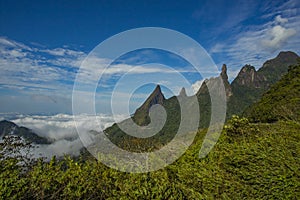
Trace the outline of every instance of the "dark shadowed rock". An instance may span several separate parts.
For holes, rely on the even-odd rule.
[[[222,68],[221,74],[220,74],[223,80],[228,80],[227,69],[227,67],[225,63],[224,65],[223,63]]]

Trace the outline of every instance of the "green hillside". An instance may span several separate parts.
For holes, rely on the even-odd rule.
[[[11,159],[0,159],[0,199],[297,199],[300,195],[300,176],[299,172],[300,160],[300,144],[299,123],[287,122],[279,122],[271,124],[250,124],[246,120],[235,117],[226,126],[217,144],[206,158],[200,160],[198,155],[206,130],[204,129],[199,131],[194,143],[182,157],[174,163],[163,169],[150,173],[134,174],[119,172],[93,160],[83,162],[75,161],[69,158],[59,161],[54,159],[50,162],[39,162],[30,170],[25,173],[22,167],[18,165]]]
[[[288,72],[282,79],[272,86],[270,90],[263,95],[260,101],[256,103],[245,111],[244,115],[248,117],[252,120],[256,122],[260,121],[263,122],[271,122],[280,120],[284,119],[285,120],[291,120],[300,121],[300,65],[296,65],[289,68]]]

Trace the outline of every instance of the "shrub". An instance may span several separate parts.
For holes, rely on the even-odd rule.
[[[240,117],[236,115],[233,115],[232,117],[227,123],[224,127],[225,131],[228,136],[236,136],[249,134],[254,133],[259,131],[257,127],[250,123],[248,119],[244,117]]]

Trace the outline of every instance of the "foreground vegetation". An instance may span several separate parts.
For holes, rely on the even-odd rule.
[[[0,168],[0,199],[126,199],[240,199],[244,198],[257,199],[297,199],[300,195],[300,176],[299,171],[300,161],[299,157],[300,153],[300,124],[292,121],[280,121],[272,124],[262,123],[250,124],[247,119],[234,116],[226,126],[217,144],[209,155],[201,160],[198,156],[205,130],[199,131],[194,143],[184,155],[174,163],[164,169],[155,172],[140,174],[133,174],[121,172],[109,168],[95,161],[76,161],[68,157],[60,161],[54,158],[49,162],[39,161],[29,168],[19,162],[17,158],[3,158],[3,145],[2,146]]]

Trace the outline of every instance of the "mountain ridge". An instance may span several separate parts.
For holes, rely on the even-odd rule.
[[[283,75],[287,73],[290,65],[296,65],[298,61],[299,57],[296,53],[289,51],[281,51],[274,59],[270,59],[263,63],[262,67],[257,70],[252,66],[248,64],[242,67],[236,78],[232,82],[230,85],[232,90],[233,95],[229,98],[228,103],[227,118],[230,118],[234,114],[241,114],[248,107],[260,99],[264,92],[265,92],[275,83],[280,80]]]
[[[298,55],[292,52],[281,52],[273,59],[268,60],[263,64],[264,70],[256,70],[252,65],[246,65],[242,67],[238,75],[230,84],[228,80],[227,70],[227,66],[223,64],[221,72],[218,77],[212,77],[209,79],[204,80],[201,86],[195,95],[198,100],[200,112],[199,128],[205,128],[209,126],[211,114],[211,98],[209,93],[208,86],[220,95],[224,95],[220,80],[222,80],[224,86],[227,104],[227,120],[234,114],[240,115],[246,108],[260,99],[264,92],[268,90],[273,83],[278,81],[288,70],[289,65],[296,64],[299,57]],[[168,99],[165,99],[160,89],[160,86],[156,86],[156,88],[142,105],[142,106],[138,108],[132,118],[138,125],[144,126],[150,123],[149,112],[150,107],[156,103],[163,105],[167,113],[167,120],[165,126],[154,139],[162,145],[166,143],[172,139],[181,120],[180,107],[178,100],[184,92],[180,92],[178,96],[174,96]],[[116,144],[122,143],[122,140],[128,139],[128,141],[137,139],[128,137],[124,132],[119,129],[117,124],[112,125],[114,126],[108,128],[103,132]],[[280,68],[275,74],[271,72],[269,76],[264,75],[275,68]],[[185,100],[188,104],[190,97],[186,96]],[[164,140],[158,136],[163,136]],[[138,140],[143,141],[143,138]]]

